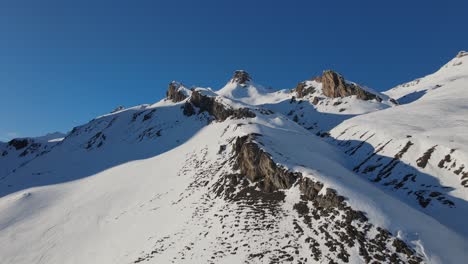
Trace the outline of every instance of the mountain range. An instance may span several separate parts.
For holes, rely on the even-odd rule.
[[[126,108],[121,106],[63,134],[57,132],[35,138],[19,138],[0,143],[0,263],[465,263],[468,257],[468,53],[462,51],[437,72],[382,92],[348,80],[334,70],[326,70],[319,76],[299,82],[295,88],[278,90],[257,84],[247,71],[237,70],[223,88],[217,89],[189,86],[177,81],[170,82],[165,98],[159,102]]]

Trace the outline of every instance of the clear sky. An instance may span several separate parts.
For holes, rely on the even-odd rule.
[[[236,69],[247,69],[257,83],[278,88],[291,88],[301,81],[319,74],[325,69],[335,69],[348,79],[379,90],[386,90],[400,83],[431,73],[455,56],[459,50],[468,49],[468,0],[424,1],[256,1],[252,0],[208,1],[182,0],[160,1],[111,1],[23,0],[7,1],[0,0],[0,140],[7,140],[13,137],[35,136],[55,131],[67,132],[74,126],[82,124],[99,115],[109,112],[118,105],[131,106],[158,101],[162,98],[170,81],[178,80],[189,86],[221,87]]]

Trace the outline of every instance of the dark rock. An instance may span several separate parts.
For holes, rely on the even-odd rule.
[[[468,52],[464,51],[460,51],[457,55],[456,57],[459,58],[466,56],[468,56]]]
[[[112,111],[110,112],[113,113],[114,113],[122,110],[126,108],[123,106],[119,106],[117,107]]]
[[[234,73],[233,78],[232,76],[231,82],[240,84],[241,85],[245,85],[252,80],[251,77],[246,71],[242,70],[236,70]]]
[[[344,208],[345,206],[344,201],[344,197],[337,195],[336,191],[328,188],[326,190],[325,195],[319,195],[319,192],[323,189],[323,184],[319,182],[315,182],[309,178],[301,177],[298,182],[300,191],[304,196],[307,200],[314,201],[318,207],[327,208]]]
[[[438,168],[443,168],[445,163],[451,162],[452,160],[450,156],[450,154],[446,154],[448,155],[444,155],[446,156],[438,162],[440,163],[436,165],[440,167]]]
[[[172,81],[169,85],[169,87],[166,93],[166,97],[174,102],[179,102],[184,100],[188,97],[183,93],[181,92],[179,88],[183,87],[181,86],[183,85],[175,81]]]
[[[24,148],[29,145],[29,140],[27,139],[12,139],[12,140],[8,142],[8,145],[13,147],[17,150],[19,150]]]
[[[200,113],[205,111],[212,115],[215,119],[219,121],[223,121],[232,116],[232,117],[237,119],[246,118],[252,118],[257,116],[250,109],[246,108],[233,109],[221,103],[217,102],[215,97],[206,96],[197,91],[193,91],[190,99],[190,103],[196,107],[200,109]]]
[[[319,98],[318,97],[314,97],[312,103],[312,104],[317,105],[319,102]]]
[[[183,110],[183,114],[187,116],[191,116],[195,114],[196,114],[195,110],[193,106],[190,102],[187,102],[182,106]]]
[[[352,83],[347,83],[343,77],[339,74],[333,71],[329,70],[328,71],[324,71],[323,75],[321,79],[323,84],[322,89],[325,96],[332,98],[345,97],[349,96],[356,95],[358,99],[365,100],[376,100],[380,102],[383,100],[376,95],[364,90],[364,89],[356,84]]]
[[[315,88],[312,86],[307,86],[305,82],[302,82],[298,84],[294,90],[296,91],[298,99],[299,98],[301,98],[309,94],[311,94],[315,92]]]
[[[406,256],[411,256],[413,253],[413,251],[401,240],[397,238],[393,241],[392,245],[393,245],[394,249],[395,248],[398,253],[402,253],[408,255]]]
[[[99,148],[103,145],[105,140],[106,140],[106,136],[101,132],[98,132],[92,137],[90,139],[87,143],[85,147],[87,149],[92,149],[96,144],[98,149]]]
[[[154,113],[156,112],[156,109],[154,109],[148,112],[148,113],[144,115],[143,120],[143,122],[148,120],[152,118]]]
[[[294,114],[293,121],[297,123],[299,120],[298,116],[296,115],[295,116]]]
[[[256,136],[252,134],[247,136],[237,138],[235,143],[236,161],[236,167],[240,170],[243,175],[247,176],[250,180],[254,182],[259,180],[263,181],[263,189],[266,191],[273,191],[279,189],[283,189],[290,188],[297,178],[297,175],[284,169],[284,168],[277,166],[275,162],[271,159],[270,155],[263,151],[254,140]]]
[[[418,167],[425,168],[430,158],[436,147],[437,146],[433,146],[424,153],[423,156],[417,159],[416,163]]]
[[[319,193],[323,187],[323,184],[319,182],[315,182],[310,179],[306,178],[303,178],[299,180],[299,188],[303,195],[309,200],[314,200]]]
[[[226,145],[220,145],[218,152],[218,154],[219,154],[223,153],[226,149]]]
[[[35,152],[41,148],[42,146],[42,144],[34,142],[33,142],[18,156],[23,157],[27,155]]]

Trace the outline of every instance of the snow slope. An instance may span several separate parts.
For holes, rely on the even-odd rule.
[[[349,168],[371,180],[397,197],[435,218],[442,223],[466,236],[468,231],[465,227],[468,213],[466,202],[468,198],[468,167],[468,109],[466,105],[468,98],[467,86],[468,80],[468,56],[462,52],[435,73],[407,84],[401,85],[386,92],[386,94],[403,101],[403,105],[352,118],[342,123],[331,131],[332,142],[342,148],[349,157]]]

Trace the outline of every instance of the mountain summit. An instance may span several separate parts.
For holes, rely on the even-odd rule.
[[[240,85],[245,85],[252,80],[251,76],[246,71],[242,70],[236,70],[233,75],[233,76],[230,81],[230,82],[239,84]]]

